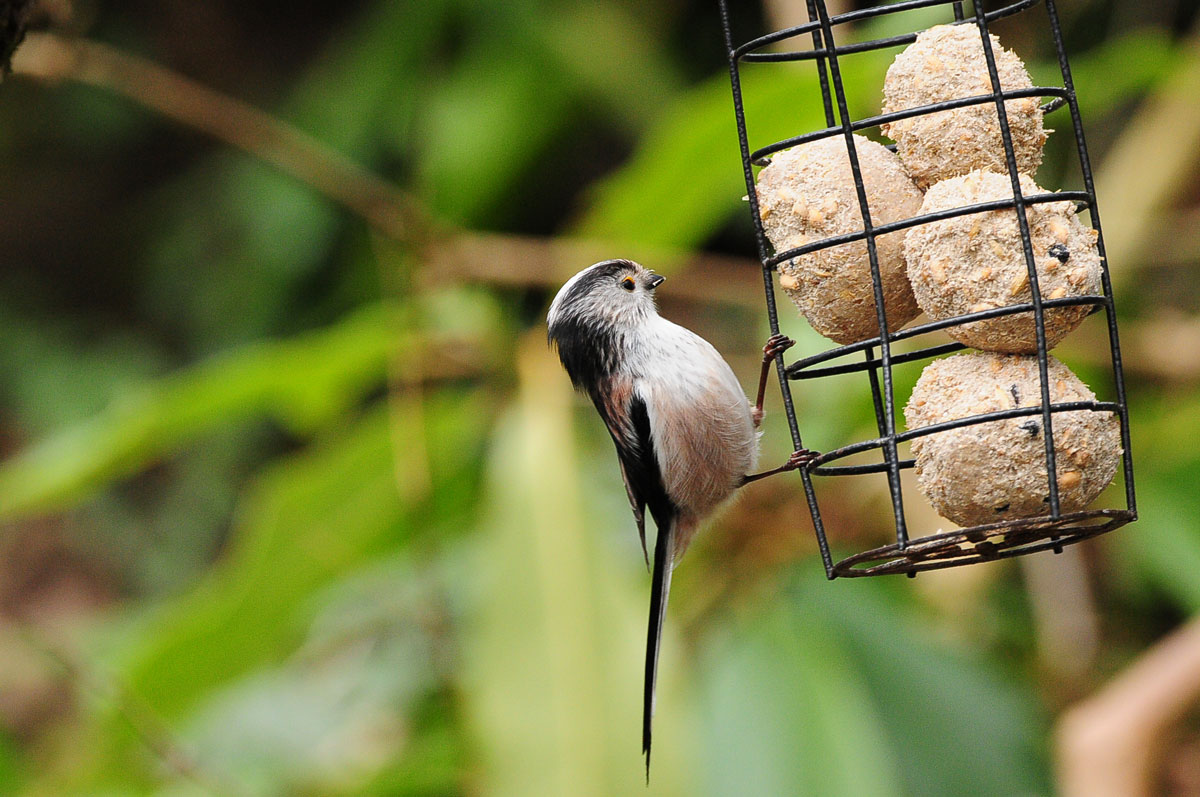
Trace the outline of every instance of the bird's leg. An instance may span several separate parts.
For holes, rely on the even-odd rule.
[[[795,341],[782,334],[774,334],[763,347],[763,359],[755,407],[752,411],[753,424],[756,428],[760,425],[764,413],[763,406],[767,381],[771,364],[777,358],[785,351],[796,343]]]
[[[792,453],[784,464],[776,468],[755,474],[744,476],[740,484],[744,485],[776,474],[809,467],[821,454],[806,449],[801,449]]]

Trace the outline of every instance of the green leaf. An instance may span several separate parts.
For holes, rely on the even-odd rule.
[[[1163,30],[1140,28],[1107,40],[1101,45],[1078,54],[1068,53],[1081,114],[1086,128],[1095,122],[1096,117],[1120,110],[1125,104],[1151,89],[1169,75],[1179,60],[1180,49]],[[1051,62],[1030,63],[1035,85],[1062,85],[1062,77],[1058,64]],[[1061,122],[1047,124],[1061,128],[1060,136],[1072,136],[1069,116],[1062,110]]]
[[[1051,792],[1046,763],[1039,754],[1048,729],[1032,695],[1022,692],[1015,678],[982,653],[958,648],[937,640],[937,629],[917,618],[907,604],[905,582],[886,584],[873,579],[828,583],[817,577],[800,582],[793,593],[795,610],[812,613],[817,606],[824,621],[841,636],[846,652],[868,685],[893,750],[906,793],[916,795],[990,795],[1043,794]]]
[[[15,794],[21,792],[24,781],[22,774],[23,767],[18,746],[14,744],[7,733],[2,733],[0,737],[0,788],[3,792]]]
[[[0,465],[0,519],[8,520],[67,507],[113,480],[132,474],[219,424],[224,424],[265,412],[298,433],[310,433],[343,412],[383,379],[387,357],[395,351],[407,352],[408,339],[398,339],[389,308],[377,305],[361,310],[335,326],[288,341],[249,344],[126,394],[94,418],[66,429]]]
[[[687,250],[698,247],[735,213],[747,213],[745,203],[738,201],[746,192],[738,146],[729,78],[725,73],[681,94],[646,133],[628,165],[598,185],[594,204],[575,230],[582,236]],[[807,64],[753,64],[742,67],[741,78],[751,150],[785,138],[826,127],[816,69]],[[843,59],[842,70],[851,113],[858,118],[878,107],[884,73],[891,59],[889,54],[870,52]]]
[[[557,3],[548,7],[526,2],[512,2],[487,7],[487,26],[479,25],[463,35],[462,53],[429,97],[428,108],[417,123],[419,178],[422,191],[434,212],[452,221],[477,226],[505,219],[516,208],[511,199],[537,170],[537,160],[560,142],[582,115],[608,115],[626,128],[639,129],[660,108],[662,98],[675,92],[682,81],[638,16],[617,3],[585,2]]]
[[[433,752],[426,748],[411,749],[419,705],[431,696],[445,677],[448,660],[440,655],[442,625],[428,619],[443,615],[435,569],[420,570],[408,556],[371,563],[312,596],[314,618],[302,644],[281,666],[253,672],[207,694],[179,734],[196,759],[209,763],[256,795],[362,793],[358,788],[394,759]],[[440,775],[444,783],[456,772],[451,760],[427,771],[428,779]]]
[[[1200,611],[1200,583],[1195,576],[1200,570],[1200,495],[1195,488],[1200,455],[1194,443],[1200,433],[1200,400],[1193,393],[1154,400],[1149,394],[1135,395],[1130,400],[1139,523],[1120,529],[1104,541],[1114,552],[1114,559],[1125,566],[1132,566],[1142,578],[1170,596],[1177,606],[1189,612]]]
[[[648,23],[649,10],[619,2],[597,2],[593,0],[559,3],[553,9],[539,9],[524,19],[534,39],[555,62],[555,67],[566,72],[588,100],[603,104],[604,111],[634,130],[639,130],[662,111],[662,98],[673,95],[682,88],[683,80],[662,44],[663,31],[652,29]]]
[[[822,617],[781,605],[754,618],[754,622],[715,644],[704,656],[706,712],[703,722],[708,742],[706,765],[713,795],[762,795],[801,794],[811,797],[842,795],[900,795],[899,784],[895,776],[896,758],[860,669],[837,634]]]
[[[998,795],[1044,793],[1049,790],[1045,770],[1038,764],[1037,744],[1046,731],[1029,698],[1007,681],[995,664],[936,641],[934,630],[916,619],[901,588],[872,580],[829,582],[812,570],[739,624],[714,631],[703,658],[709,771],[715,794],[798,794],[813,795],[873,794]]]
[[[256,480],[241,505],[227,554],[196,589],[155,610],[114,642],[103,658],[105,667],[157,716],[176,723],[217,689],[257,668],[281,661],[302,639],[301,629],[317,608],[311,597],[336,579],[358,570],[368,561],[407,542],[428,503],[430,490],[425,458],[393,453],[393,440],[414,441],[424,439],[426,420],[414,405],[405,413],[380,405],[354,424],[331,430],[312,449],[272,466]],[[81,732],[85,762],[63,760],[65,769],[51,774],[75,785],[143,780],[158,768],[122,717],[123,704],[98,705],[92,721]],[[450,394],[428,408],[431,414],[450,413],[477,438],[490,416],[473,393],[455,400]],[[475,465],[471,448],[438,451],[433,457],[458,463],[441,471],[451,484]],[[435,482],[434,493],[446,486]]]
[[[562,129],[572,106],[571,86],[566,76],[538,53],[516,47],[508,39],[493,39],[475,46],[431,101],[424,125],[417,133],[420,143],[420,190],[434,213],[456,223],[477,224],[486,220],[493,211],[502,210],[501,199],[509,196],[514,182],[530,168],[536,158]]]
[[[1146,579],[1168,594],[1180,608],[1192,613],[1200,611],[1200,582],[1195,575],[1200,569],[1200,499],[1195,489],[1195,463],[1187,468],[1170,473],[1140,466],[1137,493],[1140,522],[1116,532],[1113,539],[1106,542],[1125,564],[1134,564]]]

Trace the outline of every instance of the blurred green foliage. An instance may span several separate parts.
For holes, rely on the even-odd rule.
[[[435,221],[431,237],[391,242],[293,177],[99,90],[10,78],[0,88],[0,147],[11,171],[0,179],[13,253],[0,282],[0,523],[0,630],[23,629],[1,661],[0,793],[49,795],[628,794],[645,790],[637,744],[647,582],[608,440],[558,368],[537,325],[551,288],[581,262],[514,288],[501,258],[473,285],[454,284],[426,266],[451,229],[492,230],[563,242],[579,237],[672,250],[753,254],[715,4],[428,0],[252,9],[230,2],[140,12],[97,4],[79,17],[94,38],[119,42],[246,98],[407,190]],[[1143,371],[1136,358],[1142,328],[1160,314],[1198,320],[1174,284],[1191,279],[1189,263],[1159,263],[1132,251],[1118,297],[1127,334],[1143,523],[1089,546],[1103,630],[1132,617],[1084,681],[1065,685],[1043,658],[1018,566],[988,564],[961,578],[825,583],[793,481],[748,497],[713,526],[681,569],[665,643],[651,794],[872,795],[1051,794],[1049,736],[1055,713],[1200,605],[1197,372]],[[1150,3],[1136,26],[1106,3],[1063,3],[1077,86],[1097,168],[1166,80],[1200,66],[1184,56],[1187,4]],[[810,67],[761,65],[743,73],[753,146],[825,125]],[[862,386],[845,379],[798,392],[805,435],[822,447],[870,434],[871,410]],[[890,520],[876,488],[821,493],[838,544],[853,550],[885,541]],[[892,50],[848,58],[843,71],[855,115],[875,111]],[[1041,85],[1058,82],[1039,17],[1028,13],[1003,27]],[[1092,323],[1063,357],[1103,381],[1107,341]],[[1056,134],[1042,174],[1058,188],[1077,179],[1067,129]],[[861,38],[923,27],[941,18],[929,9],[855,28]],[[724,312],[716,294],[711,305],[667,305],[702,326]],[[735,3],[735,25],[748,36],[766,26],[757,6]],[[778,411],[772,410],[766,449],[785,450]],[[1099,197],[1106,216],[1122,214],[1126,199],[1117,191]],[[809,352],[825,344],[788,319]],[[295,52],[273,64],[243,51]]]

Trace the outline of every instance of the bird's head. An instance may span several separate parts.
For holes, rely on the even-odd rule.
[[[617,330],[634,326],[650,316],[657,314],[653,291],[666,279],[630,260],[617,259],[600,262],[583,270],[570,279],[560,290],[551,304],[547,319],[551,338],[557,338],[556,331],[566,327],[603,328]]]

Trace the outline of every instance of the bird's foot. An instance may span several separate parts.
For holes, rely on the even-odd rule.
[[[807,468],[818,458],[821,454],[805,449],[801,449],[792,453],[783,465],[764,472],[743,477],[741,486],[777,474]]]
[[[820,453],[805,449],[800,449],[793,452],[781,468],[783,472],[808,468],[814,461],[820,457]]]
[[[795,345],[795,341],[783,334],[775,334],[770,337],[763,348],[763,356],[765,364],[771,362],[788,349]]]
[[[795,341],[782,334],[775,334],[770,337],[763,348],[763,359],[755,405],[752,409],[752,420],[755,428],[759,427],[764,416],[763,404],[765,395],[765,390],[771,363],[789,348],[795,345]]]

